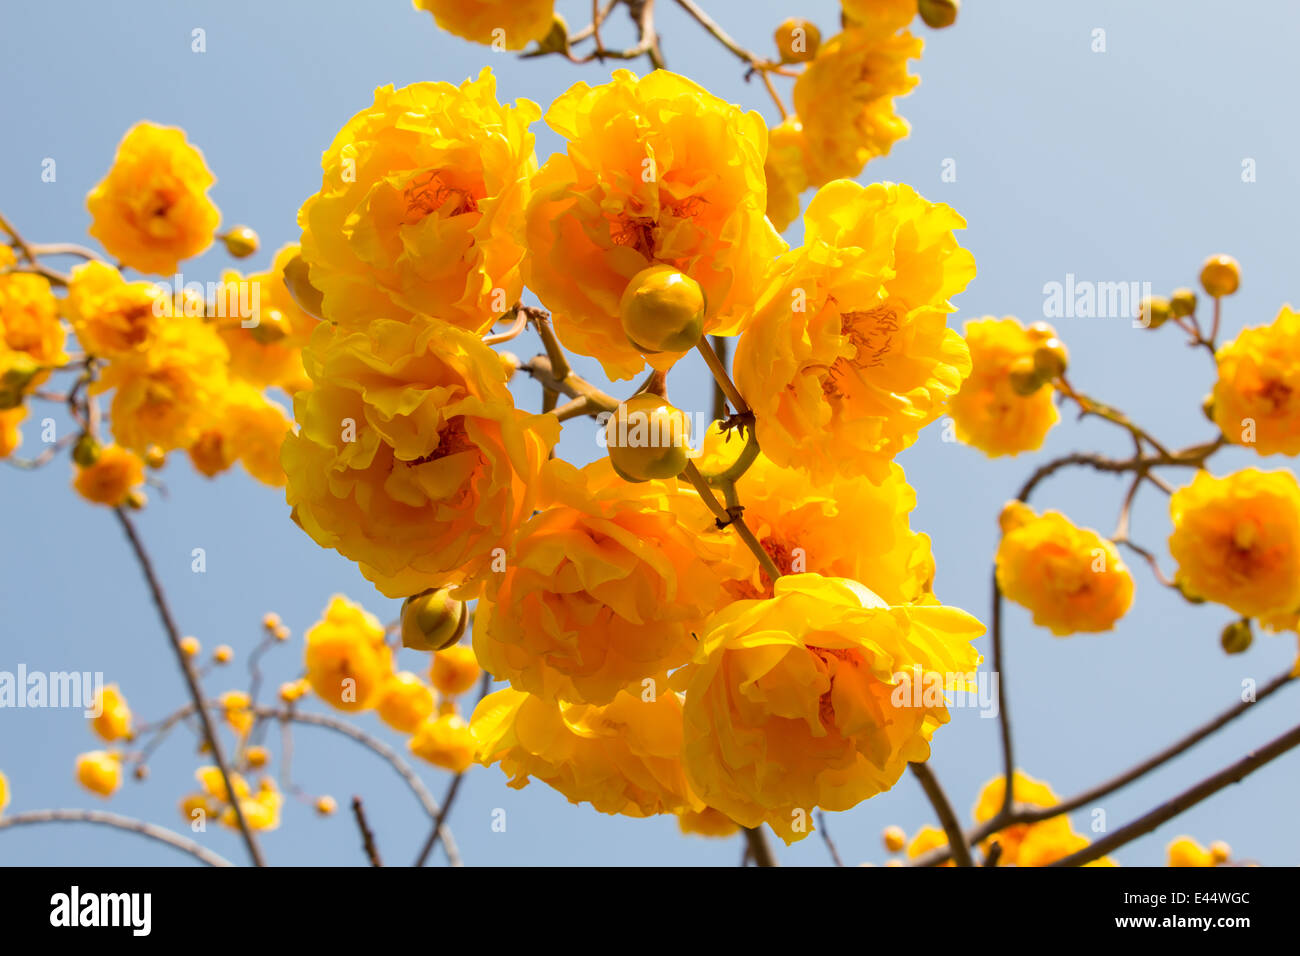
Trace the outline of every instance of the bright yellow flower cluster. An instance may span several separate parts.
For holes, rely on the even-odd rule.
[[[1218,378],[1212,394],[1214,420],[1229,441],[1252,447],[1261,455],[1282,454],[1294,456],[1300,454],[1300,314],[1285,305],[1271,325],[1247,329],[1217,351]]]
[[[214,819],[231,829],[239,828],[236,813],[220,771],[216,766],[199,767],[195,775],[202,789],[186,796],[179,805],[183,816],[190,823]],[[231,774],[231,783],[239,809],[250,829],[257,831],[275,830],[280,824],[283,796],[271,777],[262,777],[255,792],[246,780],[238,774]]]
[[[1015,318],[987,318],[965,322],[964,336],[970,351],[972,366],[970,374],[950,403],[950,413],[955,425],[956,437],[993,457],[1018,454],[1040,448],[1047,433],[1059,420],[1052,387],[1040,387],[1027,394],[1016,390],[1011,373],[1026,362],[1032,366],[1034,353],[1043,341],[1055,333],[1043,322],[1027,330]]]
[[[1049,511],[1039,515],[1022,502],[1013,501],[1005,507],[999,519],[1003,534],[996,556],[997,583],[1006,597],[1032,611],[1035,624],[1047,627],[1058,637],[1076,633],[1109,631],[1131,606],[1134,593],[1134,582],[1115,545],[1090,529],[1078,528],[1059,512]]]
[[[500,50],[518,50],[535,40],[540,40],[546,36],[554,18],[554,0],[414,0],[415,9],[431,12],[439,27],[459,37]]]

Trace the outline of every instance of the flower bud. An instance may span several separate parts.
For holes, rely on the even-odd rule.
[[[673,477],[681,473],[689,458],[690,425],[687,416],[658,395],[643,393],[634,396],[622,403],[606,424],[605,437],[608,454],[615,472],[628,481],[641,481]]]
[[[269,759],[269,753],[265,747],[256,745],[247,748],[245,756],[249,766],[254,769],[258,769],[266,765]]]
[[[1157,329],[1168,321],[1172,313],[1170,301],[1164,297],[1158,296],[1153,296],[1142,299],[1139,310],[1139,322],[1144,328]]]
[[[1238,654],[1247,650],[1253,642],[1253,634],[1248,620],[1241,619],[1228,624],[1222,631],[1220,641],[1223,650],[1229,654]]]
[[[1035,321],[1025,328],[1026,334],[1032,342],[1039,343],[1057,337],[1056,330],[1048,323],[1044,321]]]
[[[561,53],[570,49],[568,25],[564,18],[557,13],[554,18],[547,34],[538,43],[538,52],[549,53]]]
[[[143,491],[139,489],[132,489],[126,496],[123,502],[126,507],[132,510],[138,511],[143,509],[147,504],[147,497]]]
[[[1235,259],[1227,255],[1220,254],[1209,257],[1201,268],[1200,281],[1205,291],[1212,297],[1219,297],[1236,293],[1240,282],[1240,268]]]
[[[644,353],[679,352],[693,348],[701,338],[705,314],[704,292],[696,281],[670,266],[660,264],[645,269],[633,276],[619,301],[622,326],[630,342]]]
[[[958,16],[960,5],[960,0],[919,0],[918,11],[923,21],[931,28],[944,28],[953,24]]]
[[[1172,293],[1169,302],[1173,316],[1178,317],[1190,316],[1194,314],[1197,306],[1197,297],[1194,291],[1185,287],[1180,287]]]
[[[283,340],[289,334],[289,327],[287,319],[281,310],[273,308],[259,310],[257,324],[251,326],[248,330],[252,338],[262,345],[271,345]]]
[[[321,795],[315,802],[315,808],[317,813],[323,816],[328,816],[333,814],[337,809],[337,801],[332,797],[328,795]]]
[[[288,292],[300,309],[317,318],[322,317],[322,293],[312,285],[309,279],[309,268],[300,254],[290,259],[283,268],[283,279]]]
[[[41,370],[39,364],[26,353],[16,352],[9,357],[10,366],[0,377],[0,411],[10,410],[19,406],[22,402],[26,391]]]
[[[100,456],[101,445],[92,435],[84,433],[78,437],[73,447],[71,454],[73,461],[82,468],[93,466]]]
[[[1018,358],[1012,362],[1008,369],[1008,378],[1013,389],[1018,395],[1027,397],[1038,391],[1047,381],[1038,369],[1034,357],[1025,355]]]
[[[1208,848],[1212,859],[1216,865],[1224,863],[1228,861],[1231,855],[1231,850],[1230,845],[1223,841],[1216,841]]]
[[[1068,366],[1068,351],[1062,342],[1058,339],[1053,337],[1048,339],[1037,346],[1034,351],[1032,356],[1035,369],[1047,381],[1054,380],[1064,374]]]
[[[407,598],[401,611],[401,637],[403,646],[416,650],[427,651],[437,651],[456,643],[462,638],[468,623],[468,609],[464,603],[451,597],[449,588],[427,590]]]
[[[259,245],[259,238],[256,232],[249,227],[240,225],[232,228],[220,237],[224,244],[228,253],[234,258],[242,259],[252,255],[258,251]]]
[[[901,851],[904,847],[906,843],[906,835],[902,828],[896,825],[891,825],[882,832],[882,841],[887,851],[891,853],[896,853]]]
[[[1215,421],[1215,411],[1216,405],[1213,393],[1209,393],[1204,398],[1201,405],[1202,412],[1207,419],[1214,424]]]
[[[806,62],[814,58],[820,46],[821,37],[819,28],[812,22],[803,18],[793,17],[782,22],[775,32],[774,37],[781,61],[785,63]]]
[[[156,470],[160,469],[165,465],[166,459],[166,452],[159,446],[155,444],[151,444],[146,449],[143,458],[146,465],[150,468]]]

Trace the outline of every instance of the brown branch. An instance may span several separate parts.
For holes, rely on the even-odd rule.
[[[232,807],[237,824],[254,865],[263,867],[265,863],[253,832],[246,820],[239,799],[235,798],[236,790],[232,783],[232,775],[224,749],[208,712],[203,706],[203,693],[191,660],[181,647],[181,636],[150,558],[135,528],[134,523],[124,509],[119,507],[114,510],[144,575],[166,633],[185,680],[192,702],[197,710],[202,734],[220,774]]]
[[[755,828],[742,828],[747,848],[747,858],[753,860],[756,866],[763,867],[779,867],[764,833],[760,826]]]
[[[718,387],[722,390],[737,413],[742,414],[749,414],[751,409],[731,379],[729,374],[722,361],[711,345],[707,336],[702,335],[696,347],[703,357]]]
[[[1288,751],[1300,745],[1300,725],[1153,809],[1136,820],[1098,840],[1081,850],[1051,864],[1056,867],[1080,866],[1098,859],[1110,852],[1154,830],[1164,823],[1230,785],[1234,784]]]
[[[817,828],[825,844],[832,859],[833,863],[836,867],[843,867],[844,863],[839,853],[836,845],[830,835],[826,823],[825,815],[824,811],[818,811],[817,816]]]
[[[968,867],[974,865],[959,823],[950,803],[934,775],[926,763],[914,763],[908,765],[919,781],[938,817],[941,825],[947,837],[952,856],[957,865]]]
[[[383,865],[376,846],[373,833],[368,824],[360,797],[354,795],[351,804],[355,819],[362,838],[363,849],[372,867],[382,867]]]
[[[163,843],[190,855],[209,866],[228,867],[234,865],[207,848],[166,828],[147,822],[105,811],[76,809],[49,809],[30,811],[0,817],[0,830],[25,826],[64,822],[102,825],[139,835]]]

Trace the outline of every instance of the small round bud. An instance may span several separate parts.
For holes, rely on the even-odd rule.
[[[228,645],[222,645],[218,646],[214,651],[213,656],[213,660],[218,664],[228,664],[233,660],[234,654],[233,649]]]
[[[806,62],[814,58],[820,46],[821,37],[819,28],[812,22],[803,18],[793,17],[782,22],[775,31],[774,38],[781,61],[785,63]]]
[[[1034,519],[1035,514],[1032,508],[1021,500],[1013,500],[1007,502],[999,514],[998,520],[999,528],[1004,535],[1010,533]]]
[[[1060,339],[1050,338],[1036,346],[1032,356],[1035,369],[1042,377],[1048,381],[1054,380],[1064,374],[1068,366],[1068,351]]]
[[[1240,268],[1236,260],[1231,256],[1220,254],[1209,257],[1201,268],[1200,281],[1203,288],[1210,296],[1217,298],[1235,293],[1240,285]]]
[[[628,481],[641,481],[673,477],[681,473],[689,459],[690,426],[687,416],[658,395],[643,393],[627,399],[607,421],[604,433],[607,451],[615,472]]]
[[[1037,321],[1027,326],[1025,331],[1030,340],[1036,343],[1040,343],[1053,338],[1058,337],[1056,331],[1049,323],[1042,321]]]
[[[623,330],[632,344],[646,354],[686,351],[697,344],[702,335],[706,308],[704,292],[695,280],[670,266],[660,264],[645,269],[633,276],[627,285],[620,301],[620,314]]]
[[[1170,301],[1164,297],[1158,296],[1152,296],[1142,299],[1139,308],[1139,322],[1143,327],[1151,329],[1159,328],[1168,321],[1172,313]]]
[[[232,228],[220,237],[223,242],[228,253],[233,257],[239,259],[245,258],[256,253],[259,247],[259,238],[256,232],[249,227],[240,225]]]
[[[131,489],[123,500],[124,505],[131,510],[138,511],[146,507],[147,503],[147,496],[141,489]]]
[[[287,318],[281,310],[274,308],[258,310],[258,323],[248,328],[249,333],[254,340],[262,345],[270,345],[278,343],[286,338],[290,330]]]
[[[93,436],[84,433],[78,437],[73,447],[71,455],[74,462],[79,466],[84,468],[92,466],[99,458],[101,451],[101,445]]]
[[[288,627],[284,625],[279,625],[273,629],[272,634],[276,640],[282,642],[288,640],[290,636],[290,631]]]
[[[189,657],[196,657],[201,651],[201,645],[198,639],[192,636],[187,636],[182,638],[180,645],[183,652]]]
[[[40,365],[25,352],[16,352],[7,357],[10,365],[0,377],[0,411],[8,410],[18,407],[22,402],[26,392],[40,371]]]
[[[1008,369],[1008,378],[1013,389],[1018,395],[1026,397],[1036,393],[1046,382],[1044,376],[1039,372],[1033,356],[1021,356],[1012,362]]]
[[[322,293],[312,285],[309,279],[309,267],[300,254],[290,259],[283,268],[283,279],[288,292],[300,309],[318,318],[322,316]]]
[[[1194,291],[1185,287],[1180,287],[1173,292],[1169,299],[1170,308],[1174,317],[1184,317],[1194,315],[1197,304],[1197,297]]]
[[[567,51],[570,46],[568,25],[565,19],[557,13],[554,17],[548,32],[538,43],[539,51],[545,53],[559,53]]]
[[[322,816],[328,816],[333,814],[337,809],[337,802],[333,797],[326,795],[321,795],[315,802],[315,806],[316,812]]]
[[[885,828],[882,834],[882,841],[887,851],[891,853],[896,853],[901,851],[904,847],[906,843],[906,835],[902,828],[896,825],[892,825]]]
[[[919,0],[918,11],[922,19],[929,27],[938,29],[948,27],[954,23],[958,15],[960,7],[960,0]]]
[[[1222,631],[1220,641],[1223,650],[1228,654],[1237,654],[1242,653],[1250,647],[1253,641],[1253,636],[1249,621],[1241,619],[1228,624]]]
[[[259,769],[265,766],[269,760],[269,753],[266,748],[262,746],[255,745],[247,748],[245,752],[245,757],[250,768]]]
[[[1213,393],[1209,393],[1204,398],[1201,404],[1201,408],[1204,415],[1211,423],[1215,423],[1215,417],[1216,403]]]
[[[133,771],[134,778],[139,781],[143,781],[147,779],[149,775],[149,770],[147,765],[143,764],[137,764]]]
[[[416,650],[427,651],[437,651],[457,643],[465,632],[468,622],[468,608],[464,603],[452,597],[450,588],[428,590],[407,598],[403,605],[401,613],[401,637],[403,646]]]
[[[1224,841],[1216,841],[1208,848],[1212,859],[1216,865],[1227,862],[1231,856],[1231,846]]]
[[[281,624],[281,619],[279,615],[274,612],[267,612],[262,619],[262,627],[268,631],[272,631]]]
[[[161,469],[166,464],[166,452],[159,446],[154,444],[148,446],[145,451],[143,458],[146,465],[153,470]]]

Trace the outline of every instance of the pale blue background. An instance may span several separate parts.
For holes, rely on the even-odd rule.
[[[900,105],[915,131],[864,178],[904,180],[963,213],[979,270],[953,321],[990,313],[1040,318],[1046,281],[1150,281],[1159,292],[1192,283],[1205,255],[1227,251],[1243,262],[1243,289],[1227,303],[1226,331],[1271,320],[1283,302],[1299,300],[1294,52],[1300,9],[1288,2],[1098,2],[1083,4],[973,0],[954,29],[926,36],[920,87]],[[504,98],[550,99],[576,81],[601,82],[602,68],[495,54],[444,34],[406,2],[136,2],[6,3],[0,14],[0,208],[35,241],[85,240],[84,194],[104,173],[121,134],[139,118],[184,126],[219,178],[213,193],[227,224],[250,223],[265,240],[256,266],[296,235],[295,209],[319,184],[318,154],[378,84],[461,79],[492,63]],[[1007,674],[1021,765],[1067,794],[1124,768],[1235,701],[1242,679],[1267,680],[1295,657],[1295,637],[1259,638],[1248,654],[1227,659],[1216,642],[1226,609],[1188,607],[1139,568],[1137,604],[1115,633],[1058,640],[1009,609]],[[183,689],[139,575],[111,516],[72,497],[64,460],[38,475],[0,467],[0,669],[101,670],[122,683],[138,714],[152,719],[182,701]],[[317,547],[288,521],[282,496],[235,472],[209,483],[179,459],[165,472],[172,499],[155,499],[140,521],[185,631],[248,655],[263,611],[276,609],[294,629],[294,644],[269,660],[274,685],[298,667],[301,634],[337,590],[391,619],[397,604],[380,599],[347,561]],[[626,821],[570,805],[540,783],[512,792],[497,768],[473,771],[451,821],[468,863],[736,864],[740,842],[680,837],[672,820]],[[929,429],[902,459],[921,498],[914,525],[934,535],[940,597],[986,618],[996,512],[1037,462],[1079,446],[1126,454],[1128,440],[1101,423],[1060,425],[1040,454],[993,462]],[[1120,319],[1061,320],[1078,386],[1127,409],[1173,445],[1210,437],[1197,405],[1213,379],[1207,354],[1186,349],[1173,328],[1153,335]],[[1124,864],[1157,864],[1174,834],[1229,840],[1239,855],[1271,863],[1300,863],[1300,831],[1294,816],[1300,756],[1292,754],[1118,854]],[[297,731],[296,779],[311,791],[365,796],[384,858],[406,863],[426,831],[413,799],[381,762],[325,731]],[[13,810],[98,803],[72,782],[74,755],[97,745],[78,712],[0,712],[0,766],[12,779]],[[1282,731],[1299,710],[1293,688],[1155,776],[1103,804],[1115,826]],[[175,863],[185,857],[122,834],[67,826],[0,833],[0,863]],[[964,815],[999,764],[995,722],[959,710],[937,738],[934,768]],[[760,86],[741,83],[739,64],[664,0],[659,18],[668,62],[727,98],[772,113]],[[295,803],[263,845],[274,863],[357,864],[363,860],[347,813],[325,821]],[[890,822],[912,831],[934,818],[913,780],[829,823],[847,861],[884,861],[877,834]],[[112,808],[182,828],[176,805],[198,760],[179,734],[158,754],[148,784],[126,783]],[[713,0],[705,4],[742,42],[766,51],[774,24],[797,7],[833,33],[837,4]],[[1083,471],[1054,479],[1039,499],[1109,534],[1123,487],[1120,480]],[[1161,550],[1168,525],[1163,495],[1145,489],[1138,500],[1135,537]],[[678,404],[706,409],[702,367],[689,362],[671,378]],[[827,862],[820,839],[778,851],[788,865]],[[570,458],[595,455],[588,424],[573,423],[563,445]],[[232,860],[244,860],[237,838],[224,830],[205,839]],[[185,271],[208,280],[229,261],[214,251]],[[191,548],[207,549],[207,574],[189,572]],[[190,30],[207,29],[207,53],[190,53]],[[507,833],[489,829],[493,807],[508,809]],[[57,183],[40,182],[42,158],[57,159]],[[1257,160],[1258,182],[1241,182],[1242,158]],[[1107,53],[1090,52],[1094,27],[1106,29]],[[956,159],[958,182],[940,182],[941,162]],[[539,154],[550,154],[557,139],[539,127]],[[1251,452],[1223,456],[1236,467],[1257,463]],[[560,3],[576,25],[586,2]],[[537,391],[524,381],[520,400],[535,408]],[[447,775],[422,768],[438,794]],[[621,15],[612,39],[630,37]]]

